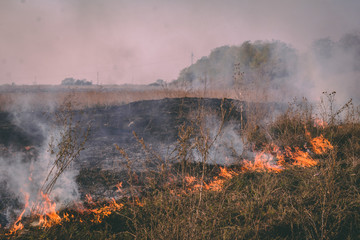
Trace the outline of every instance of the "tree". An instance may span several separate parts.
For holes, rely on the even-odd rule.
[[[92,85],[92,82],[90,81],[85,80],[87,79],[80,79],[82,80],[78,79],[70,78],[65,78],[61,83],[61,85],[71,86],[75,85],[77,86]]]

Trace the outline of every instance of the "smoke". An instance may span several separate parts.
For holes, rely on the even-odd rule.
[[[251,42],[247,41],[238,46],[224,46],[213,49],[209,55],[202,58],[189,67],[182,70],[177,80],[172,83],[178,86],[185,86],[192,89],[237,89],[241,96],[254,95],[246,101],[263,101],[269,99],[273,101],[291,101],[295,98],[305,97],[314,102],[318,101],[324,92],[337,92],[336,99],[341,105],[352,99],[355,104],[360,104],[360,95],[358,91],[360,84],[360,33],[349,33],[342,36],[339,40],[335,41],[329,38],[322,38],[315,41],[305,51],[301,51],[284,42],[278,41],[259,41]]]
[[[17,209],[21,208],[25,198],[26,193],[29,197],[30,206],[26,213],[28,214],[32,206],[42,200],[40,197],[40,192],[51,169],[54,165],[57,156],[51,152],[49,146],[60,139],[65,130],[63,127],[53,125],[50,119],[44,116],[44,114],[32,110],[26,106],[26,100],[20,110],[18,104],[11,113],[11,123],[18,129],[10,134],[18,134],[29,139],[31,145],[25,146],[21,143],[14,142],[10,146],[2,148],[2,154],[0,157],[0,167],[1,171],[0,178],[0,182],[5,184],[2,187],[2,191],[7,192],[5,196],[1,196],[0,215],[6,216],[6,222],[11,222],[16,215]],[[72,166],[61,174],[50,194],[50,199],[54,200],[57,204],[57,208],[60,208],[71,202],[78,200],[80,196],[76,182],[76,177],[79,171]],[[47,115],[52,116],[55,112],[47,112]],[[2,221],[0,224],[5,225]]]
[[[312,0],[294,1],[281,0],[267,1],[263,0],[251,1],[226,0],[222,1],[208,0],[189,1],[147,0],[133,1],[103,0],[30,0],[1,0],[0,5],[0,27],[2,34],[0,41],[0,83],[31,84],[35,82],[43,84],[57,84],[67,77],[71,77],[96,81],[98,71],[101,83],[149,83],[159,79],[170,81],[177,78],[179,70],[190,64],[191,51],[195,56],[195,60],[207,55],[211,49],[225,45],[236,45],[246,41],[279,39],[303,50],[315,39],[325,36],[337,38],[347,32],[358,29],[360,3],[356,0],[341,1],[333,0],[310,1]]]
[[[303,95],[314,100],[318,100],[322,92],[326,91],[328,92],[337,91],[336,98],[342,104],[351,99],[358,105],[360,102],[360,95],[358,91],[360,87],[360,35],[356,33],[352,33],[350,34],[346,34],[337,41],[335,41],[329,38],[324,38],[316,40],[308,51],[300,58],[301,62],[299,63],[297,81],[295,86],[301,91]]]
[[[216,115],[210,113],[206,113],[206,118],[201,120],[201,128],[198,138],[192,139],[192,145],[196,147],[192,150],[193,160],[196,162],[204,162],[211,164],[230,165],[238,162],[239,158],[243,152],[244,148],[244,145],[240,135],[239,134],[239,123],[233,123],[229,122],[222,126],[222,120]]]

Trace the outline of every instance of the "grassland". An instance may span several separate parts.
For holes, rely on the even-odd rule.
[[[350,104],[341,108],[334,109],[332,94],[325,94],[325,100],[318,113],[319,119],[314,117],[315,106],[306,101],[294,102],[287,111],[265,125],[261,125],[261,112],[254,112],[247,124],[241,127],[239,134],[245,139],[246,146],[258,152],[267,151],[278,163],[280,160],[275,151],[268,148],[275,145],[283,152],[288,146],[292,149],[300,149],[316,160],[316,164],[306,167],[294,164],[290,157],[285,158],[280,171],[274,171],[268,168],[246,168],[243,158],[239,157],[239,163],[226,168],[226,174],[221,166],[208,164],[206,160],[209,149],[217,136],[210,136],[207,129],[202,127],[200,121],[206,117],[206,113],[199,114],[191,125],[182,126],[179,130],[177,152],[179,160],[177,164],[161,163],[156,171],[152,170],[139,175],[129,167],[127,174],[128,179],[123,183],[126,194],[113,202],[105,200],[101,201],[84,200],[83,211],[76,207],[69,207],[56,213],[63,219],[52,226],[40,227],[36,224],[38,216],[31,216],[23,219],[24,229],[12,235],[5,235],[7,230],[1,229],[0,236],[13,239],[360,239],[360,117],[359,108]],[[95,92],[76,93],[87,107],[92,104],[117,104],[124,99],[132,102],[139,94],[143,98],[178,96],[187,92],[169,92],[162,89],[148,94],[144,92],[123,93],[117,92],[112,94]],[[321,153],[317,153],[309,147],[313,138],[321,136],[328,140],[332,147]],[[202,162],[192,163],[187,157],[193,149],[200,153]],[[109,182],[115,183],[119,176],[110,174],[105,177]],[[131,162],[124,150],[118,147],[119,155]],[[148,144],[139,140],[145,150]],[[194,142],[190,141],[191,136],[196,136]],[[100,102],[106,95],[107,101]]]

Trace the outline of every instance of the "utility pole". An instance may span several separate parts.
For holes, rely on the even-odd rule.
[[[99,85],[99,72],[97,70],[97,85]]]
[[[193,60],[194,56],[193,52],[191,52],[191,65],[193,65]]]

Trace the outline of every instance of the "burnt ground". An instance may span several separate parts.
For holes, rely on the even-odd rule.
[[[204,119],[210,119],[214,122],[220,122],[222,110],[226,112],[225,125],[231,124],[235,126],[235,131],[240,128],[241,123],[246,123],[248,113],[260,109],[266,112],[268,116],[272,116],[274,110],[281,110],[285,106],[281,104],[263,104],[247,103],[229,99],[174,98],[158,100],[140,101],[120,106],[100,107],[89,108],[84,110],[75,112],[75,120],[82,120],[84,128],[90,122],[91,130],[84,150],[75,164],[80,173],[77,179],[80,191],[83,197],[86,193],[102,195],[108,189],[112,190],[117,182],[126,180],[126,162],[114,145],[117,145],[124,149],[134,163],[134,171],[142,171],[146,168],[156,167],[157,163],[146,162],[144,166],[145,159],[156,159],[155,154],[163,159],[170,155],[178,138],[179,125],[186,124],[190,125],[196,118],[196,114],[201,109],[204,113]],[[53,124],[51,114],[38,112],[18,112],[14,113],[0,112],[0,161],[11,161],[12,151],[21,152],[24,159],[29,158],[36,158],[36,152],[42,145],[46,144],[47,132],[44,126]],[[8,191],[5,183],[0,188],[1,196],[8,200],[0,199],[0,224],[4,217],[1,212],[8,208],[11,195]],[[143,140],[146,146],[145,151],[139,139]],[[215,123],[214,128],[220,124]],[[134,137],[135,132],[138,139]]]
[[[80,111],[75,111],[75,119],[82,121],[83,126],[91,125],[91,130],[89,138],[86,145],[86,154],[82,155],[80,164],[96,165],[106,159],[108,147],[114,148],[114,143],[124,148],[131,148],[138,143],[133,133],[136,133],[139,138],[143,138],[146,144],[155,145],[168,144],[177,140],[178,132],[178,127],[182,124],[194,121],[194,113],[198,112],[199,108],[203,108],[205,117],[217,115],[220,122],[221,110],[221,106],[226,113],[225,123],[231,122],[236,124],[240,127],[240,119],[246,124],[248,112],[258,108],[268,111],[268,116],[272,114],[274,109],[278,110],[284,108],[283,104],[268,103],[264,104],[247,103],[229,99],[224,99],[175,98],[173,99],[152,100],[133,102],[129,104],[119,106],[101,107],[90,108]],[[27,146],[41,146],[49,133],[45,131],[43,125],[50,125],[52,113],[32,112],[20,112],[14,113],[0,112],[0,147],[5,148],[11,147],[17,149],[21,149]],[[1,157],[4,152],[0,152]]]
[[[191,113],[195,113],[202,107],[207,114],[221,116],[221,105],[227,113],[226,122],[239,120],[241,117],[239,111],[235,110],[234,104],[240,104],[231,100],[211,99],[182,98],[180,99],[167,99],[135,102],[125,105],[106,108],[90,109],[82,113],[82,117],[91,121],[91,127],[92,129],[86,150],[82,153],[82,158],[87,160],[82,162],[82,164],[89,164],[92,166],[100,164],[109,165],[112,159],[119,154],[114,145],[116,144],[122,148],[126,149],[128,154],[132,155],[133,158],[138,153],[143,157],[141,149],[141,145],[138,140],[143,139],[146,146],[156,151],[164,151],[166,147],[177,141],[179,125],[185,124],[190,124],[194,119]],[[137,135],[138,139],[133,134]]]

